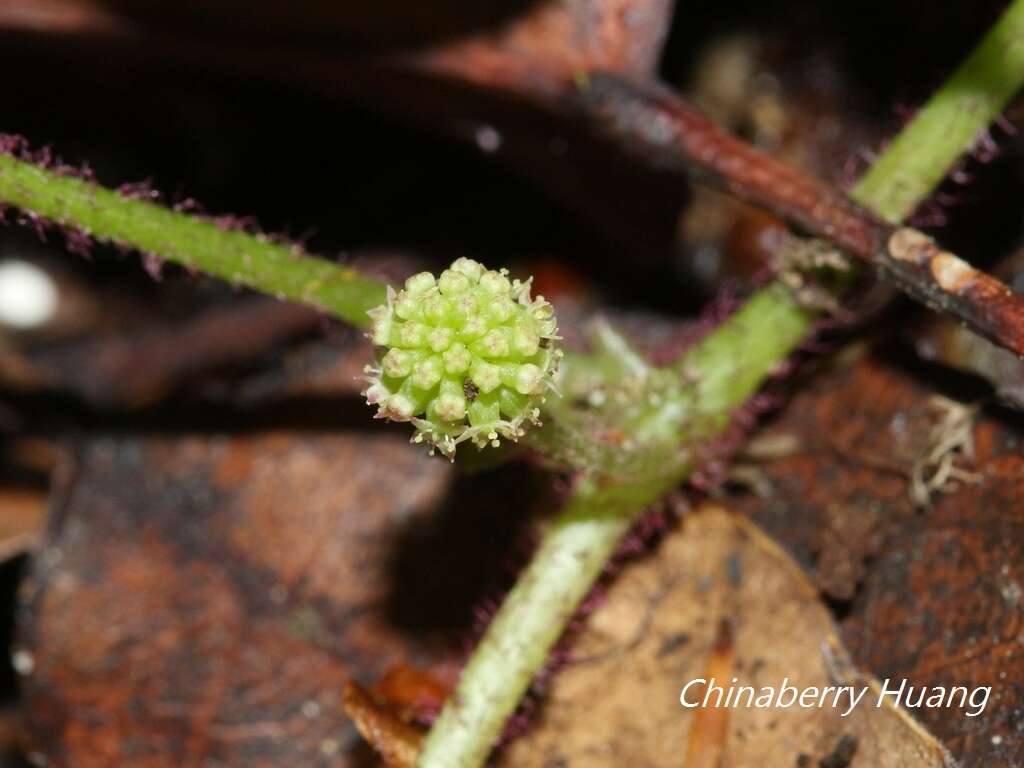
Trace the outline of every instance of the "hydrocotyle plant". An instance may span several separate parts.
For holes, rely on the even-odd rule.
[[[443,276],[415,275],[400,293],[356,271],[307,255],[298,247],[231,229],[46,168],[25,153],[20,143],[0,140],[0,203],[20,207],[30,222],[52,221],[67,231],[137,249],[281,297],[311,304],[359,327],[369,327],[381,353],[366,392],[383,416],[412,422],[419,438],[450,454],[461,440],[486,445],[500,438],[517,439],[542,414],[546,425],[528,434],[532,448],[577,471],[565,508],[545,528],[536,554],[488,628],[424,746],[418,764],[426,768],[474,768],[483,764],[503,725],[624,534],[646,507],[686,478],[698,460],[701,445],[720,437],[731,416],[813,329],[817,311],[801,305],[779,280],[757,291],[736,314],[670,366],[654,369],[616,334],[605,331],[593,354],[567,356],[562,374],[563,397],[552,389],[558,352],[549,344],[558,332],[547,302],[529,295],[529,281],[518,283],[467,260],[456,262]],[[936,97],[944,109],[924,108],[851,195],[886,221],[900,221],[930,190],[938,169],[946,170],[1003,107],[1024,78],[1018,31],[1024,21],[1024,0],[1015,0],[990,34]],[[896,200],[882,194],[895,186],[906,188],[919,167],[929,169],[929,179]],[[957,116],[956,142],[934,140],[948,117]],[[836,242],[836,232],[825,227],[821,234]]]

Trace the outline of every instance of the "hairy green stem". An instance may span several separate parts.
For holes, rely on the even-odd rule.
[[[0,154],[0,202],[13,205],[65,227],[77,229],[95,239],[121,244],[272,295],[314,306],[358,327],[369,326],[367,311],[384,301],[386,286],[349,268],[306,255],[298,246],[276,243],[262,236],[231,229],[148,201],[133,199],[80,178],[62,175],[7,154]]]
[[[981,135],[1021,87],[1024,70],[1024,2],[1015,0],[961,65],[876,160],[850,195],[886,220],[896,223],[907,217],[935,188],[948,172],[951,164],[963,153],[972,149]]]
[[[692,467],[692,452],[670,448],[656,440],[650,459],[664,468],[657,478],[602,483],[595,473],[587,474],[576,486],[568,503],[544,534],[536,554],[497,613],[462,674],[460,682],[428,736],[417,764],[418,768],[476,768],[483,765],[501,730],[626,531],[647,506],[687,477]],[[980,132],[986,128],[1024,81],[1024,0],[1016,0],[959,69],[886,150],[852,192],[856,200],[890,221],[900,221],[925,199]],[[713,438],[728,421],[730,412],[742,404],[774,369],[788,357],[812,328],[815,314],[800,307],[788,290],[776,283],[756,293],[737,314],[684,356],[675,368],[696,385],[687,391],[690,402],[669,401],[655,418],[676,418],[690,446]]]

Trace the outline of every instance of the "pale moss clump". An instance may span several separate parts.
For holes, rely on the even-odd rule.
[[[554,348],[558,332],[552,306],[541,296],[530,298],[531,281],[509,280],[507,270],[491,271],[471,259],[459,258],[437,278],[427,271],[411,276],[399,292],[389,289],[387,303],[369,311],[373,322],[369,337],[381,350],[378,365],[366,367],[368,387],[364,393],[369,404],[377,405],[379,418],[412,422],[416,430],[414,442],[427,441],[451,458],[459,442],[471,441],[479,447],[498,446],[502,437],[514,441],[524,434],[526,425],[539,423],[540,407],[551,388],[560,352]]]

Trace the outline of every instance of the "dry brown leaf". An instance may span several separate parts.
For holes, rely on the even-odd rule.
[[[403,596],[394,571],[406,557],[404,537],[415,536],[418,516],[429,516],[433,528],[453,471],[446,462],[432,461],[402,436],[385,432],[374,436],[271,433],[228,437],[98,438],[84,443],[70,485],[61,492],[51,538],[33,564],[16,655],[34,750],[54,764],[82,766],[281,765],[361,766],[366,755],[341,707],[341,691],[352,675],[374,676],[415,652],[428,660],[429,627],[416,633],[402,622],[416,623],[404,600],[422,601],[421,612],[436,614],[425,592]],[[436,596],[439,601],[458,584],[453,568]]]
[[[932,406],[936,390],[930,381],[877,354],[848,359],[846,364],[820,376],[792,400],[774,421],[773,433],[793,436],[793,449],[782,456],[764,457],[759,469],[773,492],[764,498],[749,495],[735,498],[736,505],[799,557],[823,592],[844,602],[843,637],[857,664],[883,677],[905,677],[913,685],[992,686],[991,700],[983,717],[966,718],[956,710],[936,708],[919,711],[920,720],[967,766],[1011,768],[1024,763],[1024,645],[1020,628],[1024,619],[1024,523],[1024,464],[1019,423],[1003,414],[979,410],[972,432],[973,458],[958,450],[955,464],[983,481],[951,483],[931,494],[929,509],[915,509],[911,497],[913,469],[944,416]],[[954,390],[942,393],[970,406],[970,395]]]

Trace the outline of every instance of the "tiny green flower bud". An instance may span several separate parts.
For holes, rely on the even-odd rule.
[[[536,354],[540,344],[540,337],[533,328],[520,325],[514,329],[512,336],[512,346],[516,355],[525,358],[529,358]]]
[[[471,345],[471,350],[478,355],[488,358],[505,358],[509,356],[510,350],[510,346],[507,337],[508,330],[504,328],[494,328],[487,332],[485,336]]]
[[[521,365],[516,377],[515,386],[516,391],[524,395],[528,395],[537,394],[541,384],[543,375],[542,371],[535,365],[529,363]]]
[[[450,302],[441,296],[439,292],[435,291],[422,297],[421,301],[424,307],[424,319],[429,323],[435,326],[440,326],[451,313],[451,309]]]
[[[466,414],[466,402],[463,396],[455,394],[442,394],[434,401],[436,413],[439,418],[446,422],[456,422],[464,418]]]
[[[441,380],[443,373],[443,365],[439,358],[435,357],[431,357],[416,364],[409,379],[413,385],[420,389],[429,390],[436,386]]]
[[[553,347],[558,332],[552,308],[542,297],[530,298],[531,281],[509,280],[506,270],[490,271],[472,259],[460,258],[437,278],[425,271],[409,277],[402,291],[389,290],[387,304],[371,310],[372,328],[369,337],[381,350],[378,367],[367,366],[367,402],[377,406],[379,417],[412,422],[416,430],[414,442],[427,441],[450,457],[459,442],[470,441],[481,447],[499,444],[501,438],[517,440],[528,423],[538,423],[539,407],[551,386],[560,352]]]
[[[478,283],[484,271],[483,266],[474,260],[463,257],[459,257],[450,267],[452,271],[461,273],[470,279],[472,283]]]
[[[460,330],[460,334],[465,341],[471,341],[481,337],[488,331],[488,324],[486,319],[477,313],[475,307],[467,313],[467,316]]]
[[[490,319],[499,323],[506,323],[515,313],[515,305],[513,301],[506,296],[501,296],[495,298],[492,302],[487,305],[487,313]]]
[[[408,376],[412,371],[415,360],[412,354],[408,351],[396,348],[392,348],[384,357],[382,361],[382,367],[386,376],[393,378],[403,378]]]
[[[397,333],[397,345],[404,348],[420,348],[424,343],[427,330],[427,326],[415,321],[411,321],[395,326]]]
[[[459,342],[456,342],[444,352],[443,357],[446,373],[451,374],[460,374],[468,371],[473,361],[473,357],[465,346]]]
[[[413,295],[420,295],[426,292],[435,285],[435,277],[429,272],[424,271],[412,276],[406,280],[405,287],[408,292]]]
[[[489,393],[501,385],[500,370],[497,366],[482,360],[475,360],[470,371],[470,377],[479,390],[486,394]]]
[[[398,298],[395,304],[395,313],[401,320],[412,320],[416,319],[423,314],[423,308],[421,303],[417,301],[413,295],[403,291],[399,293]]]
[[[442,327],[438,327],[430,330],[427,337],[427,341],[431,349],[435,352],[443,352],[449,349],[452,343],[454,333],[450,328]]]
[[[503,273],[495,271],[486,271],[480,278],[480,288],[487,294],[495,296],[500,295],[506,295],[510,292],[511,285],[508,279]]]
[[[470,278],[466,276],[463,272],[450,269],[442,273],[439,284],[442,295],[456,297],[466,293],[470,287]]]
[[[384,411],[385,415],[395,420],[409,420],[414,415],[416,408],[415,402],[407,396],[402,394],[396,394],[391,396],[387,399]]]

